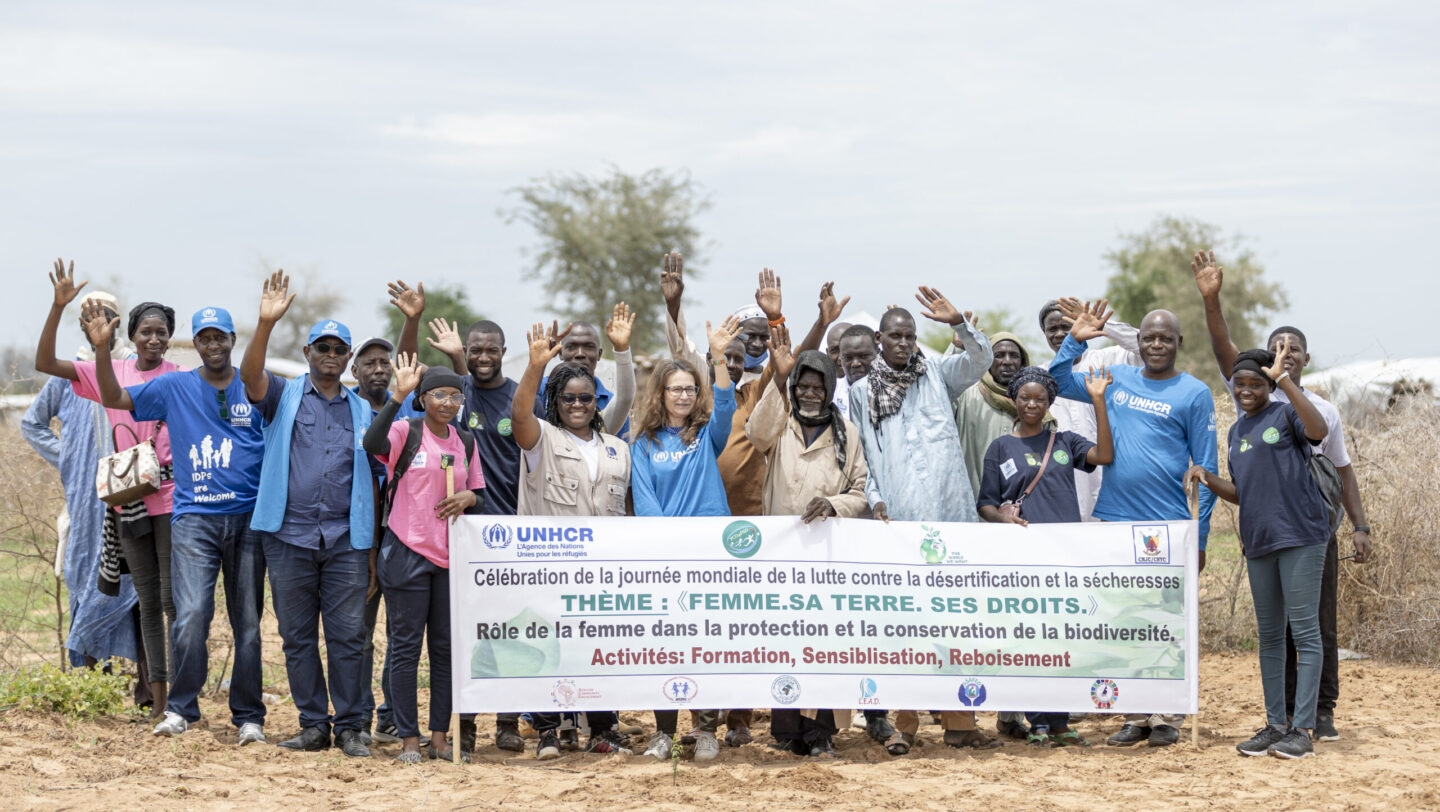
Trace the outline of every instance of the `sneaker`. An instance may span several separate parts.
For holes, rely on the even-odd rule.
[[[1340,735],[1334,724],[1333,716],[1329,715],[1318,715],[1314,730],[1314,736],[1315,740],[1328,742],[1333,741],[1339,741]]]
[[[632,755],[633,751],[628,746],[629,740],[613,730],[605,730],[597,734],[592,734],[585,752],[600,754],[609,754]]]
[[[153,730],[153,734],[159,736],[177,736],[188,730],[188,722],[179,714],[172,712],[166,711],[163,719]]]
[[[516,727],[512,725],[500,725],[497,729],[495,737],[495,744],[498,749],[515,752],[524,752],[524,742]]]
[[[562,750],[569,751],[577,751],[581,750],[577,728],[567,728],[559,730],[558,740],[559,746]]]
[[[1148,740],[1151,734],[1151,729],[1147,726],[1143,726],[1127,723],[1118,732],[1107,739],[1107,744],[1111,746],[1131,746]]]
[[[725,743],[731,747],[740,747],[749,744],[753,742],[753,737],[748,727],[742,726],[728,729],[725,738]]]
[[[459,724],[459,739],[461,748],[464,753],[469,753],[475,751],[477,743],[477,733],[475,721],[473,717],[461,717]]]
[[[266,739],[264,735],[262,726],[259,723],[248,723],[242,724],[239,730],[239,745],[243,746],[250,743],[266,743]]]
[[[540,731],[537,743],[536,754],[537,760],[548,760],[560,757],[559,742],[556,732],[552,730]]]
[[[998,733],[1003,737],[1021,741],[1026,741],[1030,735],[1030,731],[1025,722],[1011,718],[1007,719],[997,717],[996,728]]]
[[[1252,738],[1235,746],[1237,751],[1244,755],[1253,757],[1266,755],[1270,747],[1284,738],[1285,730],[1273,725],[1269,725],[1257,731]]]
[[[371,737],[373,743],[380,744],[386,744],[399,743],[401,738],[395,725],[391,722],[378,725]]]
[[[890,741],[896,734],[895,728],[883,715],[866,721],[865,730],[870,737],[883,745]]]
[[[657,731],[648,742],[644,755],[653,757],[658,761],[665,761],[671,758],[671,753],[673,746],[673,739],[665,733]]]
[[[715,760],[719,754],[719,743],[714,733],[707,731],[694,731],[693,735],[695,740],[694,751],[694,760],[699,761]]]
[[[1308,757],[1314,754],[1313,745],[1310,737],[1303,729],[1291,728],[1282,738],[1268,749],[1268,754],[1279,758],[1294,759]]]

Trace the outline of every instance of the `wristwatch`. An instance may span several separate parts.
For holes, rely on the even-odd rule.
[[[1372,531],[1369,525],[1352,525],[1352,534],[1356,532],[1364,532],[1368,534]]]

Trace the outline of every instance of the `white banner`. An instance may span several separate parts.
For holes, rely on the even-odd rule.
[[[1194,713],[1198,702],[1197,526],[1194,521],[1015,525],[897,522],[837,518],[805,526],[796,517],[590,518],[472,516],[451,527],[451,598],[455,712],[771,707]]]

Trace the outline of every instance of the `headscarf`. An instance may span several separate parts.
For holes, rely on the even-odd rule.
[[[1232,381],[1235,374],[1243,370],[1254,372],[1264,378],[1272,392],[1276,387],[1276,383],[1270,376],[1266,370],[1274,364],[1276,355],[1264,349],[1252,349],[1238,353],[1232,369],[1231,377]]]
[[[994,378],[990,370],[987,370],[980,381],[980,392],[987,404],[993,408],[1014,418],[1018,416],[1018,412],[1005,386],[1000,385]],[[989,338],[993,349],[1002,341],[1009,341],[1015,344],[1019,349],[1022,367],[1029,367],[1030,356],[1023,343],[1017,336],[1008,332],[998,332]]]
[[[846,462],[846,433],[843,417],[833,407],[832,403],[836,382],[836,376],[834,364],[825,353],[814,350],[806,350],[798,356],[789,376],[788,388],[791,404],[791,416],[804,427],[828,426],[833,430],[837,462],[843,473]],[[812,416],[802,415],[794,391],[805,370],[813,370],[821,375],[825,392],[822,405],[818,414]]]
[[[1028,383],[1038,383],[1045,388],[1049,403],[1053,404],[1058,396],[1058,382],[1046,368],[1034,366],[1025,366],[1014,375],[1006,389],[1007,402],[1011,405],[1008,412],[1018,421],[1018,409],[1014,402],[1021,387]],[[1041,425],[1058,426],[1058,422],[1048,410],[1042,419]],[[1022,357],[1028,358],[1022,345]]]
[[[766,319],[768,324],[768,318],[762,309],[754,304],[747,304],[736,309],[731,315],[741,322],[755,318]],[[757,357],[751,357],[747,352],[743,354],[744,369],[748,371],[762,368],[769,361],[769,353],[768,349]]]
[[[871,366],[870,372],[867,378],[869,415],[872,425],[878,430],[884,419],[899,412],[909,387],[925,374],[928,367],[918,351],[911,355],[904,369],[896,370],[884,359],[883,354],[878,354]]]
[[[87,300],[94,300],[100,303],[112,317],[116,317],[120,312],[120,306],[117,297],[107,292],[101,291],[92,291],[83,298]],[[135,350],[125,337],[115,334],[113,338],[113,344],[111,348],[111,358],[117,360],[126,359],[135,354]],[[93,347],[89,344],[88,340],[77,349],[76,359],[86,361],[93,361],[95,357]]]
[[[175,313],[174,309],[159,303],[146,301],[131,309],[129,315],[126,335],[133,340],[136,331],[140,322],[145,318],[151,316],[158,316],[165,322],[168,332],[173,336],[175,329]]]

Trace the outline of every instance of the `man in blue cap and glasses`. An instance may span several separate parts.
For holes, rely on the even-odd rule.
[[[172,523],[171,582],[176,616],[171,626],[172,680],[164,719],[154,728],[155,735],[178,736],[201,718],[197,698],[207,679],[209,625],[213,616],[216,579],[223,573],[227,611],[234,639],[234,661],[228,700],[240,745],[265,741],[259,618],[262,612],[265,565],[259,534],[249,529],[260,478],[264,420],[246,398],[244,385],[230,362],[236,338],[230,314],[220,307],[205,307],[192,317],[193,344],[202,359],[199,369],[167,373],[142,384],[122,389],[111,366],[109,338],[119,324],[102,311],[86,324],[87,334],[101,339],[96,348],[97,387],[106,408],[129,410],[140,421],[165,421],[173,450],[174,504]]]
[[[299,751],[326,750],[334,743],[346,756],[367,757],[371,754],[361,738],[368,673],[364,669],[365,601],[376,516],[377,489],[374,466],[360,443],[371,421],[370,403],[340,382],[352,354],[349,328],[335,320],[323,320],[312,326],[304,352],[310,372],[288,381],[264,369],[270,334],[293,300],[284,271],[276,271],[264,285],[257,327],[239,369],[246,395],[266,420],[264,457],[251,528],[261,533],[292,697],[300,716],[301,732],[278,746]],[[329,680],[320,657],[319,623],[323,615]]]

